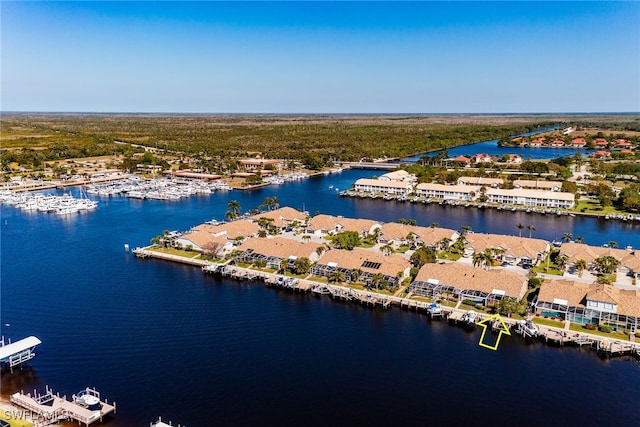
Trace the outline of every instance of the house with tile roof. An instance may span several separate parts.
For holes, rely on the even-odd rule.
[[[487,249],[496,249],[496,259],[501,262],[506,262],[512,265],[528,264],[535,265],[545,258],[550,249],[550,242],[540,239],[493,234],[473,233],[465,235],[466,248],[470,254],[478,252],[483,252]]]
[[[441,243],[444,239],[448,239],[447,247],[458,238],[459,234],[455,231],[450,229],[435,227],[426,227],[395,223],[386,223],[381,226],[378,241],[379,243],[386,244],[390,243],[397,247],[404,244],[415,244],[418,246],[422,245],[430,247],[434,249],[441,249]]]
[[[282,260],[288,260],[290,268],[297,258],[307,258],[312,262],[319,260],[318,248],[326,246],[313,242],[301,242],[296,240],[279,237],[271,238],[256,238],[250,239],[242,243],[237,249],[241,253],[240,258],[245,262],[253,263],[258,262],[264,262],[267,267],[272,268],[280,268]]]
[[[635,332],[640,329],[640,290],[623,290],[610,285],[600,284],[589,285],[585,283],[565,280],[553,280],[542,284],[538,295],[534,301],[534,309],[538,315],[553,317],[559,317],[574,323],[585,324],[605,325],[617,330],[625,330]]]
[[[443,264],[425,264],[420,270],[410,288],[411,292],[431,298],[437,298],[446,293],[454,295],[460,300],[468,299],[486,305],[493,304],[503,299],[508,298],[519,301],[524,297],[527,289],[527,281],[526,277],[516,273],[501,269],[486,270],[458,263],[447,263]]]
[[[259,227],[252,221],[243,219],[217,225],[203,224],[197,226],[179,236],[173,243],[179,244],[183,247],[191,246],[195,251],[201,251],[215,247],[218,254],[229,250],[238,242],[246,238],[254,236],[258,233]]]
[[[318,261],[311,269],[311,273],[319,277],[330,277],[333,272],[338,271],[344,274],[346,278],[350,278],[354,281],[362,281],[370,283],[374,274],[381,274],[385,280],[394,286],[400,283],[404,277],[408,276],[411,265],[408,259],[398,254],[385,255],[378,251],[359,248],[355,248],[352,250],[332,249],[323,253]]]
[[[345,231],[356,231],[361,237],[365,237],[381,227],[381,223],[373,220],[348,218],[323,214],[319,214],[310,219],[307,228],[307,233],[319,236],[333,235]]]
[[[286,227],[296,222],[303,225],[307,220],[307,215],[291,207],[281,207],[281,208],[260,213],[249,217],[252,220],[257,222],[262,218],[266,218],[270,220],[275,227],[282,228]]]

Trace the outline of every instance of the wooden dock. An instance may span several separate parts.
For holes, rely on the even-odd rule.
[[[10,397],[11,402],[23,408],[32,412],[32,417],[35,421],[34,426],[39,427],[58,423],[62,421],[74,421],[87,426],[97,421],[102,421],[105,416],[116,413],[116,403],[109,404],[106,400],[100,400],[100,394],[94,389],[87,388],[77,396],[73,395],[71,401],[67,400],[66,396],[54,395],[51,389],[47,388],[45,394],[39,394],[34,390],[33,395],[30,393],[25,394],[21,391],[14,394]],[[91,396],[85,401],[97,401],[95,405],[88,406],[83,404],[82,397]]]

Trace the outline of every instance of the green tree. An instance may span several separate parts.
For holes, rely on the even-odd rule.
[[[608,256],[603,256],[595,259],[594,262],[597,270],[603,275],[607,274],[611,274],[615,272],[620,263],[617,259],[611,256],[607,255]]]
[[[332,240],[333,246],[339,249],[351,250],[357,246],[361,245],[361,240],[360,236],[357,232],[353,231],[345,231],[335,235]]]
[[[521,237],[522,230],[524,227],[524,225],[520,223],[519,222],[516,226],[516,227],[519,231],[519,237]]]
[[[231,213],[232,219],[234,219],[240,216],[241,208],[240,203],[236,200],[232,200],[228,203],[227,207],[229,212]]]
[[[309,259],[310,258],[303,257],[299,257],[301,258],[297,258],[294,262],[294,267],[293,267],[296,274],[308,274],[310,271],[311,267],[311,263]]]
[[[430,248],[425,246],[421,246],[414,251],[410,258],[410,261],[413,266],[414,267],[419,269],[427,263],[436,263],[436,255],[434,251]]]
[[[582,259],[578,259],[575,263],[575,267],[578,272],[578,276],[581,277],[582,277],[583,271],[587,268],[587,264],[586,260]]]
[[[343,273],[339,270],[335,270],[329,275],[328,280],[331,283],[341,283],[345,281],[345,277]]]
[[[529,232],[529,238],[531,238],[533,230],[534,231],[536,231],[536,229],[533,225],[529,225],[528,224],[527,229]]]
[[[562,240],[566,242],[573,240],[573,236],[572,233],[568,232],[567,232],[563,234]]]

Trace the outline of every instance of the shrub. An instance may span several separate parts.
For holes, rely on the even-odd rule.
[[[594,324],[586,324],[584,325],[585,329],[590,330],[596,330],[597,328],[598,327]]]
[[[611,333],[612,332],[612,328],[608,326],[604,325],[602,325],[598,327],[598,329],[599,331],[607,333]]]

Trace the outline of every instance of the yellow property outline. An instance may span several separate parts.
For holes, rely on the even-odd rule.
[[[483,328],[483,331],[479,342],[479,346],[487,348],[496,351],[500,341],[502,334],[511,335],[507,326],[499,314],[495,314],[477,323],[479,325]],[[491,346],[483,343],[484,338],[487,330],[488,323],[494,319],[499,319],[501,326],[500,324],[501,329],[500,329],[498,337],[494,346]]]

